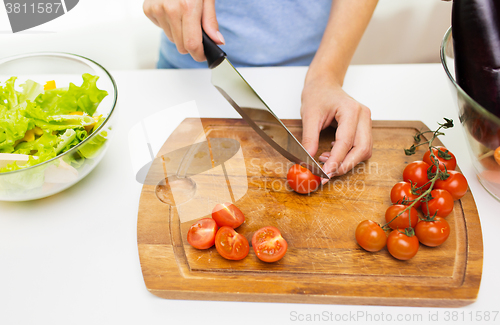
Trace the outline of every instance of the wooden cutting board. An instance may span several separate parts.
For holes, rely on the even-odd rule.
[[[223,172],[219,166],[191,178],[196,185],[195,196],[185,203],[174,206],[164,203],[169,191],[165,184],[143,186],[138,215],[138,246],[141,266],[146,286],[150,292],[162,298],[175,299],[340,304],[458,307],[475,302],[480,285],[483,254],[481,228],[475,203],[470,191],[460,200],[455,202],[454,211],[446,218],[451,227],[450,237],[442,246],[435,248],[420,246],[418,254],[410,261],[399,261],[390,256],[386,248],[376,253],[368,253],[358,246],[354,237],[355,229],[360,221],[368,219],[384,223],[385,210],[391,204],[389,194],[393,185],[402,180],[402,171],[409,162],[421,159],[425,149],[418,149],[415,156],[405,157],[403,150],[412,144],[414,133],[429,129],[420,121],[373,121],[373,155],[369,160],[359,165],[347,174],[332,180],[321,189],[308,196],[300,195],[290,191],[286,185],[287,161],[259,137],[242,119],[187,119],[182,122],[165,143],[157,156],[171,157],[162,160],[164,175],[150,169],[150,174],[162,178],[172,175],[171,156],[166,153],[178,152],[184,156],[189,155],[182,148],[204,139],[225,138],[236,139],[241,147],[237,154],[224,164]],[[259,261],[252,250],[246,258],[240,261],[228,261],[219,256],[214,247],[208,250],[196,250],[187,243],[186,234],[193,221],[208,216],[217,201],[225,201],[229,196],[244,213],[247,221],[236,230],[249,240],[257,229],[269,225],[277,227],[289,244],[288,252],[282,260],[272,264]],[[334,134],[334,129],[326,129],[321,135],[319,153],[330,150]],[[302,128],[300,120],[284,120],[292,132],[300,141]],[[201,152],[191,152],[191,163],[205,154]]]

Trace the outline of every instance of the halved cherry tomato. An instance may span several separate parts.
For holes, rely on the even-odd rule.
[[[217,204],[214,208],[212,212],[212,217],[215,221],[219,227],[227,226],[233,228],[237,228],[245,221],[245,217],[241,210],[231,203],[227,202],[223,204]]]
[[[456,159],[453,153],[444,147],[440,146],[436,146],[436,147],[432,149],[434,154],[437,159],[439,164],[439,168],[444,171],[446,165],[446,170],[454,170],[456,167]],[[430,165],[434,165],[435,164],[431,161],[430,154],[430,150],[429,150],[424,154],[423,159],[423,161]],[[438,150],[441,151],[441,155],[449,156],[448,159],[440,156],[440,153],[438,153]],[[434,173],[436,170],[435,165],[432,170]]]
[[[287,181],[290,187],[296,192],[302,194],[307,194],[316,190],[320,186],[321,182],[321,178],[313,174],[306,168],[298,164],[294,164],[289,170],[287,176]]]
[[[192,225],[189,230],[187,236],[187,240],[189,244],[198,249],[207,249],[211,247],[215,244],[215,238],[218,228],[216,222],[211,218],[205,218],[201,219]]]
[[[216,249],[221,256],[229,260],[240,260],[244,258],[248,255],[249,251],[249,244],[247,239],[243,235],[239,234],[232,228],[227,226],[222,226],[218,231],[215,238],[215,243]]]
[[[434,189],[430,192],[433,199],[427,202],[422,202],[421,209],[422,207],[422,212],[426,215],[432,216],[434,215],[445,218],[452,212],[454,206],[454,202],[453,198],[449,192],[445,190],[441,189]]]
[[[398,203],[402,203],[404,201],[413,201],[417,199],[419,195],[412,194],[411,189],[411,184],[407,182],[403,181],[404,182],[399,182],[395,184],[391,190],[390,196],[391,198],[391,202],[394,204]],[[417,208],[420,206],[421,202],[419,200],[413,207]]]
[[[357,226],[355,234],[356,240],[359,245],[364,249],[370,252],[375,252],[379,251],[386,246],[387,237],[384,231],[380,226],[380,225],[371,220],[364,220]]]
[[[387,239],[387,248],[390,254],[397,259],[402,260],[408,260],[412,258],[417,254],[419,247],[419,242],[417,236],[412,236],[410,237],[403,233],[398,230],[393,230],[389,235]]]
[[[460,172],[451,170],[453,171],[447,171],[450,175],[446,180],[442,180],[438,179],[435,183],[434,189],[442,189],[448,191],[455,201],[463,197],[467,191],[468,185],[466,178]]]
[[[386,222],[390,222],[388,225],[393,229],[399,229],[403,230],[409,227],[411,222],[411,227],[415,227],[418,221],[418,215],[417,210],[413,207],[403,213],[395,219],[394,218],[402,211],[407,208],[407,205],[397,204],[389,207],[386,211],[385,216]],[[392,222],[389,221],[393,220]]]
[[[288,245],[285,239],[281,235],[280,231],[276,228],[271,226],[267,226],[260,229],[255,232],[252,238],[252,245],[256,255],[259,259],[265,262],[274,262],[280,260],[285,254],[287,250]]]
[[[444,218],[436,217],[434,221],[420,221],[415,228],[415,233],[420,243],[421,243],[427,246],[434,247],[438,246],[445,242],[449,236],[450,232],[450,227],[448,223]]]
[[[405,168],[403,172],[403,181],[409,182],[413,184],[417,187],[421,187],[429,181],[427,174],[427,170],[429,169],[430,165],[425,162],[421,161],[415,161],[408,164]],[[429,188],[431,184],[427,184],[424,188],[425,189]]]

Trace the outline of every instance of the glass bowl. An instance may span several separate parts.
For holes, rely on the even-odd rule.
[[[449,28],[444,37],[441,47],[440,55],[442,64],[448,76],[453,94],[457,104],[460,121],[464,129],[472,162],[478,178],[483,187],[498,200],[500,200],[500,165],[495,159],[493,153],[500,145],[500,118],[488,111],[469,96],[464,91],[457,83],[455,79],[455,70],[453,41],[451,28]]]
[[[50,80],[55,80],[57,87],[66,87],[71,82],[78,86],[83,82],[82,75],[86,73],[99,76],[96,87],[109,93],[98,106],[96,113],[107,118],[86,139],[67,151],[54,158],[34,166],[13,171],[0,173],[0,201],[25,201],[43,198],[59,192],[73,185],[90,173],[103,157],[109,145],[109,140],[113,133],[113,125],[116,119],[117,91],[116,83],[110,73],[99,64],[87,58],[73,54],[44,52],[26,54],[0,59],[0,80],[3,86],[6,80],[13,76],[17,77],[16,85],[18,86],[28,79],[30,79],[43,85]]]

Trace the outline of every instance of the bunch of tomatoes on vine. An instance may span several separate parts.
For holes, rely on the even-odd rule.
[[[434,131],[428,131],[417,133],[414,137],[415,144],[404,151],[407,156],[416,154],[416,147],[427,145],[428,149],[421,160],[408,163],[403,172],[403,180],[394,185],[390,194],[392,205],[385,211],[385,224],[381,225],[371,220],[364,220],[357,227],[355,234],[356,240],[361,247],[370,252],[378,252],[386,246],[390,254],[398,260],[409,260],[417,254],[420,244],[431,247],[437,247],[446,241],[450,233],[450,227],[445,218],[452,212],[455,200],[458,200],[464,196],[468,188],[467,180],[460,172],[456,171],[456,159],[453,153],[441,146],[433,146],[433,141],[439,136],[444,134],[441,130],[453,127],[453,120],[445,118],[445,123],[438,123],[439,127]],[[428,133],[432,134],[429,141],[422,141],[422,135]],[[419,217],[418,208],[420,208],[423,216]],[[387,237],[386,232],[390,232]]]

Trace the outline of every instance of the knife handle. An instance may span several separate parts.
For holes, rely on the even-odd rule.
[[[212,69],[216,67],[223,61],[226,56],[226,53],[220,49],[212,39],[207,35],[203,29],[202,28],[204,53],[207,59],[208,66],[211,70]]]

